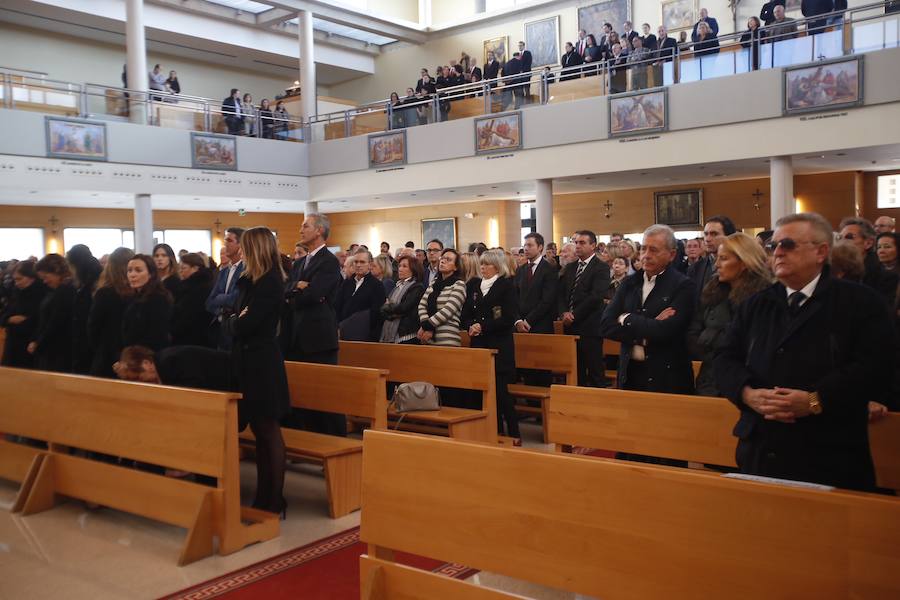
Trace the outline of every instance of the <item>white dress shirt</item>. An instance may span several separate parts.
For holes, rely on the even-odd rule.
[[[788,300],[792,294],[798,291],[802,292],[806,296],[798,303],[801,307],[808,301],[813,294],[821,277],[821,271],[818,275],[800,290],[795,290],[785,285]]]

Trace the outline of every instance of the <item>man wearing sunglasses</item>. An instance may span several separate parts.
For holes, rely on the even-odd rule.
[[[833,239],[832,227],[821,215],[805,212],[780,218],[769,244],[777,283],[741,304],[729,330],[727,340],[714,366],[720,389],[742,412],[733,434],[739,438],[735,457],[742,473],[812,482],[857,490],[874,490],[875,479],[868,441],[868,399],[882,397],[890,380],[882,375],[892,369],[894,362],[894,332],[882,300],[868,287],[831,277],[827,263]]]
[[[865,272],[863,278],[863,283],[877,291],[884,297],[889,306],[893,306],[896,298],[896,292],[898,284],[898,274],[886,271],[881,264],[875,251],[876,230],[868,220],[854,217],[849,217],[842,220],[839,227],[841,239],[851,241],[860,251],[864,259]]]

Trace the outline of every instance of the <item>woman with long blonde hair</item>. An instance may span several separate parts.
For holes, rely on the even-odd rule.
[[[774,279],[768,266],[765,253],[755,240],[741,231],[728,236],[718,250],[716,261],[717,272],[702,290],[700,305],[688,332],[688,346],[694,360],[703,360],[695,385],[698,395],[720,396],[713,372],[713,360],[724,342],[725,334],[739,305],[754,294],[770,286]]]
[[[282,269],[280,256],[273,233],[267,227],[252,227],[243,233],[240,244],[245,268],[238,282],[239,298],[236,313],[226,321],[228,330],[234,338],[232,349],[232,364],[242,398],[239,404],[240,421],[249,423],[255,437],[257,470],[257,483],[256,496],[252,504],[254,508],[285,515],[286,503],[283,494],[285,463],[285,447],[279,421],[288,414],[290,407],[284,361],[277,338],[277,331],[282,304],[285,275]]]

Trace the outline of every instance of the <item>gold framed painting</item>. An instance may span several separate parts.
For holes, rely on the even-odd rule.
[[[488,53],[493,52],[496,60],[502,65],[509,59],[508,53],[509,43],[509,36],[504,36],[485,40],[483,43],[483,64],[487,64],[488,60]]]
[[[663,0],[661,3],[661,22],[666,28],[669,33],[691,29],[696,21],[698,9],[696,0]]]

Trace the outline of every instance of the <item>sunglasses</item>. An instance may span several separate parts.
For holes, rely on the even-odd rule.
[[[841,236],[841,239],[849,240],[853,240],[857,238],[856,234],[850,233],[848,233]]]
[[[796,241],[791,238],[785,238],[780,240],[771,240],[765,244],[765,249],[770,252],[774,252],[779,246],[785,251],[791,251],[797,248],[798,244],[804,243],[813,244],[815,242],[807,241]]]

